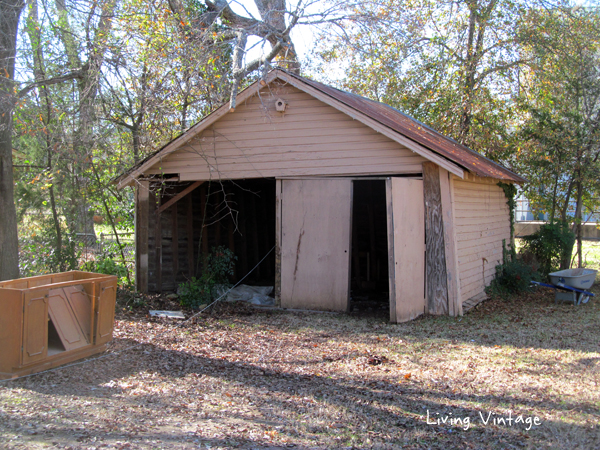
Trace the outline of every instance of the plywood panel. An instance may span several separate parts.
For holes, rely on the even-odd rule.
[[[0,373],[8,373],[14,368],[20,365],[21,361],[23,323],[23,302],[20,291],[6,288],[2,288],[0,294],[0,343]]]
[[[348,306],[349,291],[351,207],[352,201],[352,181],[347,179],[281,180],[281,306],[285,308],[298,308],[346,311]]]
[[[63,288],[49,290],[48,313],[66,351],[67,350],[73,350],[88,344],[85,334],[80,325],[71,307],[69,297]],[[75,296],[79,291],[75,291]]]
[[[47,354],[48,320],[48,291],[40,290],[24,293],[24,315],[23,346],[22,361],[24,365],[32,363],[45,358]]]
[[[115,307],[114,299],[116,295],[117,282],[115,278],[114,280],[106,281],[99,283],[97,306],[97,314],[96,335],[95,344],[100,344],[108,342],[112,339],[112,334],[114,321]]]
[[[425,297],[424,284],[425,262],[425,237],[423,187],[423,181],[419,180],[399,178],[391,178],[387,184],[388,204],[391,204],[391,216],[388,208],[388,236],[393,236],[393,242],[389,248],[393,253],[393,264],[390,264],[390,294],[395,305],[395,319],[392,313],[390,319],[399,322],[412,320],[425,312]]]
[[[92,341],[91,334],[91,319],[92,315],[91,310],[91,299],[82,285],[78,285],[63,288],[70,300],[70,304],[76,317],[78,322],[89,343]]]
[[[177,173],[186,174],[185,179],[193,179],[281,177],[303,175],[322,175],[411,173],[420,172],[420,164],[425,161],[422,157],[346,115],[291,86],[272,85],[237,108],[235,112],[224,116],[193,140],[149,169],[147,173]],[[285,113],[275,112],[274,101],[281,96],[289,103]]]

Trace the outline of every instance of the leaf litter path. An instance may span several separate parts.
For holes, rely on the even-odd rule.
[[[600,448],[600,302],[596,299],[581,307],[553,304],[552,292],[544,291],[511,301],[494,300],[483,303],[463,318],[428,317],[405,324],[391,325],[381,318],[259,310],[246,306],[225,304],[181,328],[166,319],[149,318],[145,309],[118,313],[112,352],[168,331],[154,340],[119,355],[0,385],[0,448],[123,449],[172,448],[176,449],[221,448],[267,449],[384,448],[548,448],[583,449]],[[540,425],[495,423],[493,419],[507,418],[538,419]]]

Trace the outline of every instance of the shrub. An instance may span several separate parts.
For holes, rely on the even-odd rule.
[[[118,277],[118,284],[122,286],[129,286],[130,280],[128,277],[128,268],[122,262],[118,262],[115,253],[105,252],[94,260],[87,261],[81,265],[81,270],[110,275],[114,275]]]
[[[505,247],[505,243],[503,241],[503,263],[496,266],[496,274],[488,289],[489,292],[499,296],[515,295],[530,290],[531,286],[531,281],[540,279],[539,273],[531,266],[518,257],[512,255]]]
[[[229,278],[233,273],[236,257],[231,250],[220,246],[214,249],[205,258],[204,269],[200,278],[193,277],[190,281],[180,284],[178,289],[179,301],[182,306],[190,307],[195,309],[204,304],[209,303],[219,295],[218,291],[222,289],[227,289],[231,286],[229,282]]]
[[[565,269],[569,267],[573,247],[575,240],[575,236],[566,223],[558,222],[541,225],[539,230],[528,236],[523,237],[523,250],[531,253],[540,265],[540,273],[545,276],[549,273],[561,269]]]

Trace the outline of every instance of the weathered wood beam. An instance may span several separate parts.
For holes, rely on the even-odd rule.
[[[192,184],[165,203],[160,206],[156,211],[156,214],[160,215],[161,213],[172,205],[204,183],[204,181],[197,181]]]
[[[194,233],[193,222],[194,218],[193,211],[193,199],[192,195],[187,197],[186,229],[187,248],[188,270],[188,275],[190,279],[195,275],[194,246]]]
[[[136,207],[135,228],[136,232],[135,236],[136,248],[136,286],[137,290],[144,293],[148,293],[148,245],[149,231],[148,227],[149,213],[149,181],[139,181],[136,185]]]
[[[173,275],[173,282],[176,287],[177,285],[177,276],[179,269],[179,245],[178,238],[178,217],[177,219],[178,212],[177,203],[172,204],[172,253]]]
[[[454,225],[454,213],[453,186],[452,177],[454,176],[444,169],[440,168],[440,183],[442,210],[442,216],[444,231],[445,252],[448,296],[448,303],[449,315],[454,316],[459,316],[463,314],[462,309],[458,268],[458,262],[456,232]]]
[[[282,186],[282,181],[279,179],[276,180],[276,205],[275,212],[276,216],[275,233],[275,275],[274,290],[275,302],[277,306],[281,306],[281,242],[282,238],[281,234],[282,230]]]
[[[154,237],[155,251],[155,268],[156,288],[157,292],[162,292],[162,232],[161,215],[157,212],[160,208],[161,204],[161,198],[162,196],[160,188],[156,193],[155,198],[156,200],[155,205],[157,213],[156,212],[155,233]]]
[[[427,162],[423,164],[423,181],[425,216],[426,250],[426,312],[435,315],[445,315],[449,314],[448,301],[448,280],[447,276],[443,219],[439,167],[436,163]]]

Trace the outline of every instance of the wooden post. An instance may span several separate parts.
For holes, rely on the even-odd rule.
[[[445,245],[444,234],[439,168],[435,163],[425,162],[423,166],[423,180],[425,215],[426,251],[426,312],[435,315],[445,315],[449,313],[448,302],[448,281],[446,267]]]
[[[136,207],[135,228],[136,232],[135,236],[136,246],[136,289],[141,292],[148,293],[148,238],[149,234],[148,230],[149,210],[149,181],[139,181],[136,186]]]
[[[276,181],[276,207],[275,236],[275,275],[274,290],[275,302],[277,306],[281,306],[281,240],[282,222],[281,218],[282,210],[282,181],[278,178]]]
[[[252,268],[259,262],[261,258],[260,253],[258,233],[259,235],[259,229],[257,219],[257,204],[255,195],[251,195],[250,208],[252,220],[250,221],[252,237],[251,241],[252,255]],[[258,280],[262,278],[262,270],[260,264],[255,270],[255,276]],[[245,211],[248,213],[248,210]]]
[[[207,198],[208,193],[206,187],[203,185],[201,189],[201,204],[202,230],[201,237],[202,241],[201,245],[203,256],[202,254],[203,262],[203,270],[204,270],[206,263],[205,259],[208,254],[208,228],[206,223],[209,219],[207,209],[208,205]]]
[[[221,246],[221,217],[216,217],[216,223],[213,224],[214,230],[215,247]],[[219,189],[214,194],[215,198],[214,201],[216,206],[215,210],[218,211],[220,210],[221,198],[221,190]]]
[[[160,186],[156,192],[155,198],[156,200],[155,202],[156,216],[154,240],[155,246],[155,267],[156,289],[157,292],[162,292],[162,237],[161,216],[158,212],[160,208],[162,194]]]
[[[444,230],[445,254],[445,258],[447,277],[448,303],[449,315],[456,316],[462,315],[462,307],[458,269],[458,263],[456,233],[454,226],[453,184],[451,179],[454,175],[451,174],[443,168],[439,168],[443,226]]]
[[[179,270],[178,235],[178,221],[177,217],[178,211],[177,202],[172,205],[172,254],[173,276],[173,282],[175,287],[177,287],[177,275]]]
[[[249,269],[248,264],[248,258],[247,253],[248,246],[247,221],[246,210],[245,206],[249,195],[254,195],[248,193],[243,190],[240,190],[241,197],[241,201],[239,203],[239,218],[238,220],[241,237],[240,242],[240,252],[239,259],[241,263],[241,270],[243,275],[247,274]]]
[[[388,270],[389,284],[390,318],[390,323],[397,323],[396,306],[397,299],[396,290],[396,275],[395,252],[394,245],[395,241],[393,213],[393,187],[391,178],[386,178],[386,199],[388,248]]]
[[[235,235],[234,237],[235,229],[234,216],[232,213],[228,218],[227,223],[228,243],[228,247],[231,252],[235,255]],[[236,196],[230,185],[227,185],[225,189],[225,196],[227,202],[232,201],[238,200]],[[233,279],[237,280],[238,273],[237,262],[234,266],[234,270]]]
[[[187,208],[186,221],[187,248],[188,270],[188,275],[190,279],[195,275],[194,246],[194,232],[193,223],[194,219],[193,210],[193,197],[191,192],[187,198]]]

